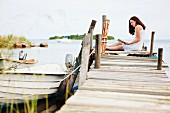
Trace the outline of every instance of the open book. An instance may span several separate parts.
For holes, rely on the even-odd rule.
[[[118,39],[118,41],[124,43],[125,45],[126,42],[120,39]]]

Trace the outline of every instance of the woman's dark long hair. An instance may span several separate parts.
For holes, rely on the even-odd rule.
[[[140,20],[138,17],[134,16],[130,18],[129,23],[129,33],[133,35],[134,35],[135,31],[135,27],[132,26],[130,22],[130,20],[132,20],[136,22],[136,25],[141,25],[145,31],[146,26],[145,28],[145,26]]]

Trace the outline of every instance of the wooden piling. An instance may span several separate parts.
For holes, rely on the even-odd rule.
[[[68,98],[69,90],[69,79],[67,79],[66,81],[66,85],[65,98],[65,102]]]
[[[102,31],[103,29],[104,23],[107,17],[106,15],[102,15]]]
[[[95,67],[93,68],[100,68],[100,64],[101,52],[101,34],[97,34],[96,37],[96,41],[95,54]]]
[[[109,28],[110,20],[106,19],[104,22],[102,33],[102,55],[105,55],[105,51],[107,42],[108,28]]]
[[[0,70],[1,70],[5,69],[4,62],[4,61],[1,57],[0,60]]]
[[[90,27],[88,31],[88,33],[92,34],[91,35],[90,40],[90,48],[92,48],[92,47],[93,43],[92,45],[93,40],[92,42],[93,38],[93,31],[97,21],[96,20],[92,20]]]
[[[153,54],[153,50],[154,40],[154,36],[155,32],[153,30],[151,36],[151,41],[150,52],[149,56],[152,56]]]
[[[106,15],[102,15],[102,39],[103,37],[103,30],[105,22],[107,18],[107,16]],[[105,50],[104,52],[105,48],[103,47],[104,45],[102,40],[102,50],[101,54],[104,55],[105,55]]]
[[[94,29],[95,26],[97,21],[96,20],[92,20],[90,27],[88,31],[88,33],[91,33],[91,30]]]
[[[163,48],[158,48],[158,61],[157,70],[162,70],[162,60],[163,52]]]
[[[89,61],[90,46],[90,38],[91,34],[89,33],[87,34],[85,34],[85,36],[83,40],[82,52],[81,61],[80,75],[79,78],[79,89],[85,81],[87,76],[88,65]]]

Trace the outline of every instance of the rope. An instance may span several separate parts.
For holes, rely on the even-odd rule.
[[[20,65],[26,62],[27,60],[22,61],[24,62],[19,62],[18,64],[14,64],[10,67],[6,68],[9,69],[13,69],[15,71],[19,65]]]
[[[26,61],[27,54],[24,54],[23,62],[19,62],[18,64],[14,64],[6,69],[4,70],[8,70],[13,69],[15,71],[20,64],[21,66],[21,64],[26,62],[27,60]],[[5,59],[8,60],[10,61],[10,59]]]
[[[62,80],[60,82],[64,81],[66,79],[74,73],[77,69],[81,67],[81,64],[68,75]],[[89,57],[92,55],[95,50],[95,48],[89,55]]]

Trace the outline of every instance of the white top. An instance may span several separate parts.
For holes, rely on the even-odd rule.
[[[126,51],[141,51],[142,49],[143,44],[143,40],[145,36],[145,30],[141,29],[143,30],[140,30],[140,41],[136,43],[130,45],[122,44],[123,49]],[[133,39],[134,41],[136,37],[136,33],[135,31],[135,35],[134,33],[135,37]]]

